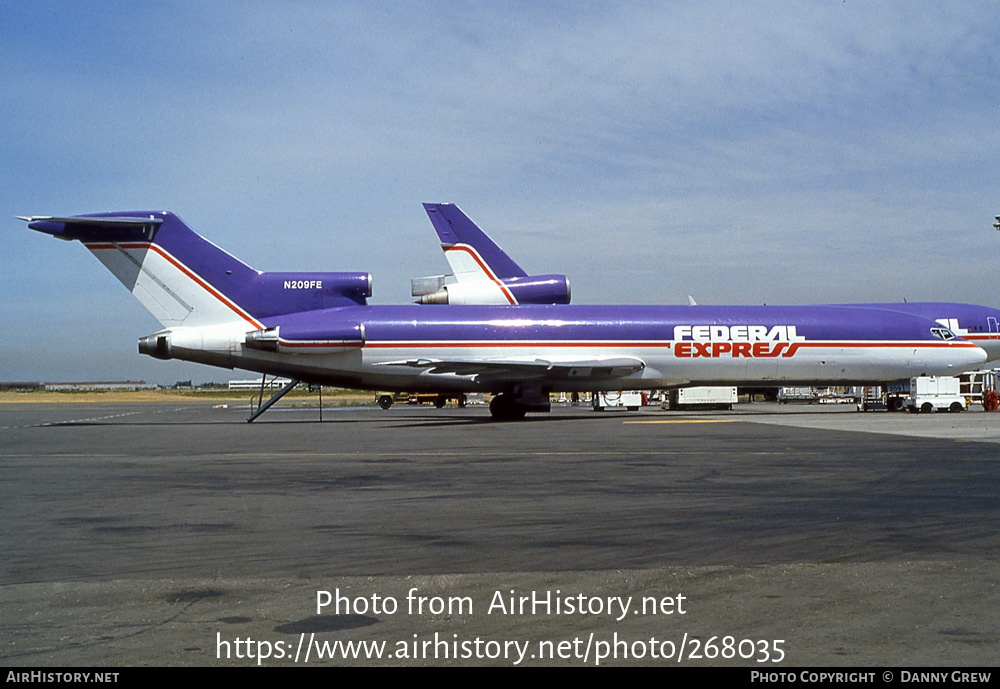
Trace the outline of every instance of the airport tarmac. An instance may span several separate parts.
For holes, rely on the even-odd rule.
[[[348,665],[606,665],[649,664],[733,665],[771,670],[810,665],[862,666],[993,665],[1000,656],[1000,572],[1000,414],[893,414],[760,403],[723,413],[604,412],[564,406],[520,423],[492,423],[485,408],[340,408],[327,410],[278,408],[248,426],[243,409],[180,399],[176,403],[0,404],[0,610],[0,665],[17,666],[269,665]]]

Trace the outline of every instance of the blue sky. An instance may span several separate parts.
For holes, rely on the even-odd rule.
[[[0,380],[225,380],[240,374],[137,355],[135,341],[160,326],[84,248],[31,232],[14,214],[73,214],[106,210],[167,209],[236,256],[262,270],[367,270],[374,275],[374,303],[407,303],[410,278],[447,270],[421,202],[456,202],[530,272],[564,272],[572,278],[574,303],[686,303],[688,293],[704,304],[933,300],[997,304],[999,234],[990,227],[1000,208],[1000,51],[1000,5],[993,3],[676,3],[250,2],[0,2],[1,241],[7,267],[0,276]]]

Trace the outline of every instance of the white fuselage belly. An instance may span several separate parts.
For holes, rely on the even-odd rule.
[[[221,326],[169,329],[172,357],[194,362],[293,377],[337,381],[360,388],[389,389],[493,390],[499,386],[488,378],[474,375],[439,374],[408,366],[386,364],[410,359],[449,360],[475,359],[490,362],[527,359],[554,362],[629,356],[646,363],[643,369],[613,382],[614,389],[640,389],[714,383],[774,383],[807,382],[839,384],[900,380],[911,377],[915,371],[929,375],[957,375],[978,361],[978,348],[963,342],[821,342],[764,344],[733,353],[732,348],[665,341],[656,343],[602,342],[466,342],[367,342],[365,346],[330,354],[289,354],[256,350],[245,347],[246,326],[237,322]],[[546,380],[544,385],[568,391],[608,390],[609,381],[589,379],[583,370],[578,377],[568,375],[556,381]]]

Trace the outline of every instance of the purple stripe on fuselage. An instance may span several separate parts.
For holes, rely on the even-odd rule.
[[[500,347],[505,342],[664,342],[674,340],[676,326],[725,326],[731,333],[733,329],[759,325],[778,338],[791,333],[806,341],[907,341],[946,344],[931,333],[934,322],[913,315],[867,308],[815,306],[563,306],[556,305],[488,306],[450,306],[446,308],[432,308],[416,305],[371,306],[276,316],[265,320],[268,326],[281,326],[282,337],[294,338],[293,333],[308,334],[310,339],[323,339],[323,332],[340,333],[348,322],[364,324],[366,342],[496,342]]]
[[[972,304],[940,302],[904,302],[898,303],[851,304],[838,305],[856,308],[870,308],[910,314],[936,321],[940,319],[956,320],[962,336],[966,330],[970,335],[1000,333],[1000,309]]]

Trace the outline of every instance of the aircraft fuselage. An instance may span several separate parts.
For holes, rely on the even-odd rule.
[[[610,376],[595,370],[631,359],[642,363],[627,375],[615,377],[614,389],[640,389],[723,382],[846,384],[898,380],[917,375],[953,375],[979,365],[986,357],[976,345],[959,339],[944,340],[932,333],[934,322],[916,316],[876,310],[826,306],[694,307],[652,306],[453,306],[443,310],[417,306],[358,306],[263,319],[262,328],[276,328],[276,352],[247,346],[248,323],[240,321],[206,328],[172,328],[157,334],[169,336],[170,357],[358,388],[442,391],[480,390],[498,392],[510,387],[510,378],[539,382],[551,390],[582,391],[607,389]],[[353,341],[328,334],[350,330],[364,334]],[[451,364],[455,371],[441,371],[443,364]],[[524,372],[518,377],[508,372],[519,368]]]

